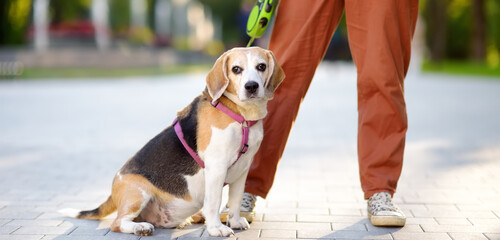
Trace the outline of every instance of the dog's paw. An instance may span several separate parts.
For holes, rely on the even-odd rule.
[[[239,219],[233,218],[229,219],[228,224],[232,229],[248,229],[250,226],[247,220],[243,217],[239,217]]]
[[[192,225],[192,223],[193,221],[191,217],[189,218],[188,218],[184,221],[179,224],[176,228],[179,229],[183,229],[187,226]]]
[[[234,235],[234,233],[232,229],[224,225],[220,224],[219,225],[211,226],[207,226],[207,229],[209,236],[216,237],[227,237],[231,235]]]
[[[203,216],[201,211],[191,216],[192,222],[193,224],[204,223],[205,221],[205,220],[204,216]]]
[[[134,227],[134,234],[140,236],[148,236],[152,235],[154,231],[154,226],[151,224],[146,222],[142,222],[140,223],[136,223]]]

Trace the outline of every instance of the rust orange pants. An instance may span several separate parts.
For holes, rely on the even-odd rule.
[[[418,11],[418,0],[315,0],[309,1],[281,0],[276,17],[269,45],[286,74],[286,78],[275,94],[275,98],[268,105],[269,114],[264,120],[264,138],[259,151],[254,159],[247,179],[245,191],[264,197],[268,194],[273,182],[278,163],[283,153],[290,131],[317,67],[323,58],[335,30],[345,9],[349,42],[351,51],[357,70],[358,114],[358,157],[361,185],[366,199],[377,192],[384,191],[394,193],[401,173],[407,126],[407,119],[403,85],[409,64],[411,48],[411,41],[415,27]]]

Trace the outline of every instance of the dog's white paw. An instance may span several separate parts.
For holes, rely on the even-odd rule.
[[[213,226],[207,226],[207,230],[209,235],[213,237],[226,237],[232,235],[234,235],[234,233],[232,229],[224,225],[220,224]]]
[[[233,218],[229,219],[228,224],[232,229],[248,229],[250,226],[247,220],[243,217],[239,217],[239,219]]]
[[[152,235],[154,231],[154,226],[151,224],[146,222],[142,222],[140,223],[136,223],[134,226],[134,234],[140,236],[148,236]]]

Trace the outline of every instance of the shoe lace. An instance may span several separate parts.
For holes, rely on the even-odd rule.
[[[380,193],[376,193],[371,197],[369,199],[369,206],[372,210],[377,211],[399,211],[399,209],[393,204],[392,199],[390,194],[386,192],[382,192]]]
[[[241,207],[248,211],[252,211],[254,209],[256,200],[256,196],[250,193],[246,192],[245,192],[243,196]]]

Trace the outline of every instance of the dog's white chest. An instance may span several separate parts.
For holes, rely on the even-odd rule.
[[[248,149],[238,160],[238,156],[242,146],[242,126],[238,123],[231,123],[224,129],[219,129],[215,127],[212,127],[212,133],[209,145],[207,147],[204,152],[200,153],[200,157],[204,160],[207,167],[216,167],[220,169],[220,171],[227,171],[226,183],[229,183],[237,177],[244,173],[250,166],[251,162],[261,143],[263,136],[263,130],[262,121],[259,121],[249,129],[248,145]]]

